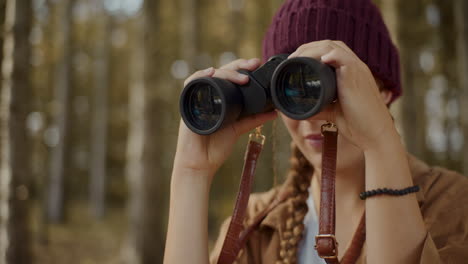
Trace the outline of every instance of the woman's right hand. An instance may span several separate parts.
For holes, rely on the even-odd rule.
[[[174,170],[193,171],[200,172],[204,175],[209,175],[208,179],[210,183],[215,172],[227,158],[231,152],[234,145],[239,136],[268,121],[276,118],[276,111],[259,114],[247,117],[233,123],[210,135],[199,135],[191,131],[181,119],[180,123],[177,147],[174,163]],[[217,69],[211,68],[196,72],[185,80],[184,86],[194,79],[204,77],[215,77],[228,80],[236,84],[241,85],[248,83],[249,77],[246,75],[238,73],[237,70],[242,69],[252,71],[260,66],[260,59],[254,59],[247,60],[243,59],[238,59]]]

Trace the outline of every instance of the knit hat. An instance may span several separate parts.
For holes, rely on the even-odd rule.
[[[393,92],[392,101],[401,95],[400,65],[398,52],[390,37],[388,30],[378,9],[370,0],[286,0],[275,15],[265,35],[263,42],[263,58],[265,62],[272,55],[283,53],[292,53],[303,44],[315,41],[328,39],[342,41],[356,53],[362,61],[366,63],[375,76],[382,80],[385,87]]]

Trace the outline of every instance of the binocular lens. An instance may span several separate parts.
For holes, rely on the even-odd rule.
[[[315,107],[319,101],[322,90],[321,80],[319,74],[310,66],[305,64],[295,63],[289,65],[282,73],[279,77],[276,87],[278,87],[276,92],[278,100],[282,106],[288,110],[288,112],[299,115],[305,114]]]
[[[189,121],[193,126],[200,130],[207,130],[213,127],[217,124],[221,117],[222,107],[222,100],[219,94],[216,89],[209,84],[205,83],[197,83],[189,92],[186,97],[188,100],[188,107],[185,108],[188,113],[185,115],[190,119]]]
[[[336,98],[336,79],[333,68],[314,59],[306,57],[295,57],[284,61],[276,68],[272,78],[271,89],[272,99],[276,108],[289,117],[296,120],[304,120],[320,112],[327,105],[333,102]]]

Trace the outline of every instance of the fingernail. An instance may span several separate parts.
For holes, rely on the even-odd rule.
[[[242,81],[247,79],[249,77],[246,75],[242,74],[238,74],[237,77],[237,79],[242,80]]]
[[[212,71],[213,67],[210,67],[208,68],[203,71],[204,73],[208,73]]]
[[[328,60],[329,56],[328,52],[327,54],[326,54],[322,56],[321,57],[321,61],[325,61]]]
[[[256,63],[257,60],[254,58],[253,59],[249,59],[247,63],[249,64],[253,64]]]

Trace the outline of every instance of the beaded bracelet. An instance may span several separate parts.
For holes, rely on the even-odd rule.
[[[417,185],[413,186],[398,190],[398,189],[381,188],[360,193],[360,200],[364,200],[369,197],[377,195],[381,195],[384,194],[394,196],[400,196],[405,195],[419,191],[419,187],[420,186]]]

